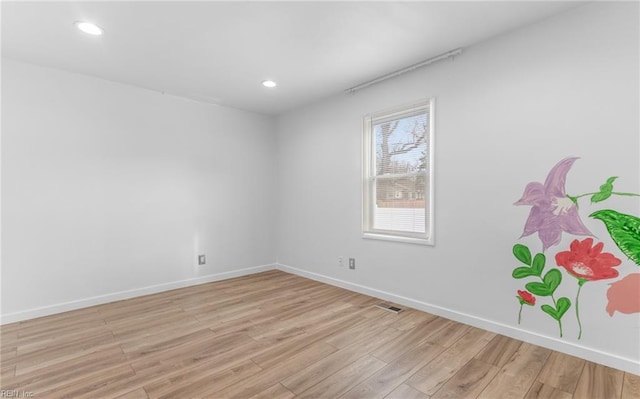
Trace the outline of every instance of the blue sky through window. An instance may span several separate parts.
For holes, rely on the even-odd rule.
[[[376,161],[378,174],[415,172],[425,165],[424,158],[427,151],[427,140],[426,133],[428,132],[429,124],[427,112],[416,115],[375,124],[374,129],[376,144]]]

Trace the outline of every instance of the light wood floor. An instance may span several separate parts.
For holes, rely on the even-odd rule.
[[[269,272],[127,300],[3,326],[1,330],[1,387],[15,392],[0,395],[42,398],[294,398],[391,398],[395,399],[430,398],[550,398],[564,399],[575,398],[616,399],[640,398],[640,377],[408,308],[398,315],[374,307],[380,300],[277,271]]]

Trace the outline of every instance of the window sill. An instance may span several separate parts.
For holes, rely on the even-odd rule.
[[[421,245],[434,246],[433,238],[421,238],[411,237],[397,236],[378,233],[363,233],[363,238],[368,239],[380,240],[406,243],[415,244]]]

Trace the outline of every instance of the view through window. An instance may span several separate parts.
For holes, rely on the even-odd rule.
[[[431,219],[432,203],[431,173],[432,165],[432,99],[401,109],[365,117],[365,175],[363,229],[366,238],[399,238],[403,241],[432,243]]]

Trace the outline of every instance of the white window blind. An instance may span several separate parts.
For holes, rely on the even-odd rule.
[[[428,244],[433,244],[432,214],[433,210],[432,170],[433,166],[432,130],[433,126],[433,100],[427,100],[410,106],[365,117],[364,158],[363,223],[363,230],[365,238],[377,238]]]

